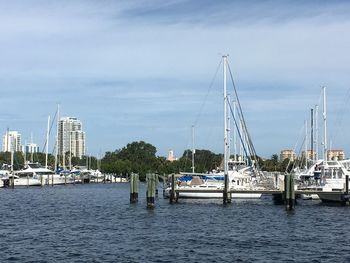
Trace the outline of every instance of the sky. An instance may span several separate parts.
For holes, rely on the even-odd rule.
[[[350,84],[350,1],[212,1],[208,0],[194,1],[183,0],[173,1],[126,1],[92,0],[54,1],[46,0],[0,1],[0,131],[17,130],[22,134],[22,141],[29,141],[32,133],[34,141],[42,148],[44,144],[48,115],[53,117],[59,103],[62,116],[72,116],[81,120],[86,134],[87,152],[95,156],[124,147],[127,143],[143,140],[157,147],[157,155],[165,157],[171,148],[177,157],[192,145],[191,125],[195,126],[195,148],[208,149],[218,153],[223,153],[223,109],[222,69],[218,68],[223,54],[227,54],[244,114],[257,154],[266,158],[287,148],[293,149],[303,133],[304,120],[310,120],[310,109],[319,104],[320,125],[322,114],[322,86],[327,86],[327,106],[328,142],[331,148],[343,149],[350,156],[349,120]],[[50,149],[53,149],[54,131],[50,137]],[[321,125],[319,137],[321,142],[323,129]]]

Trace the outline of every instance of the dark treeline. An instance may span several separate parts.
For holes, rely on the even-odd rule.
[[[95,169],[99,168],[102,172],[118,174],[125,176],[133,172],[139,174],[141,179],[144,179],[146,173],[150,173],[167,174],[192,171],[192,150],[185,150],[182,156],[178,159],[174,161],[169,161],[164,157],[156,156],[157,148],[152,145],[143,141],[129,143],[124,147],[113,152],[106,152],[104,157],[98,162],[97,158],[85,156],[81,159],[72,156],[72,166],[86,166],[88,162],[91,169]],[[207,173],[220,167],[223,159],[223,154],[216,154],[208,150],[196,150],[195,155],[195,172],[200,173]],[[278,171],[285,172],[289,161],[288,159],[280,161],[275,153],[270,159],[263,160],[261,157],[257,157],[261,169],[265,171]],[[20,152],[14,153],[14,170],[22,169],[24,165],[24,155]],[[32,161],[41,163],[43,166],[45,163],[45,153],[36,153],[32,156],[27,154],[26,159]],[[0,155],[0,165],[5,163],[10,165],[11,161],[11,154],[8,152],[2,152]],[[49,153],[48,162],[49,167],[53,168],[55,163],[55,157]],[[65,162],[67,166],[69,162],[68,158],[69,153],[67,153]],[[289,167],[293,167],[291,163]]]

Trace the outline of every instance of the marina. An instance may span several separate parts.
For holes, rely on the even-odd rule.
[[[0,2],[1,61],[0,66],[0,263],[164,263],[301,262],[350,263],[349,219],[350,215],[350,102],[350,51],[350,1],[209,1],[172,0],[136,1],[85,0],[67,1],[16,0]]]

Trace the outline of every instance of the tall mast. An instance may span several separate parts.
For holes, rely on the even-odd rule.
[[[315,154],[314,156],[314,126],[313,128],[314,122],[313,124],[314,120],[313,119],[314,115],[313,110],[311,107],[311,112],[310,129],[310,143],[311,149],[310,147],[311,153],[311,159],[314,163],[315,160],[314,159]]]
[[[69,170],[72,170],[72,165],[71,161],[72,157],[72,123],[70,123],[69,130]]]
[[[31,133],[31,145],[32,143],[31,150],[31,162],[33,162],[33,133]]]
[[[307,126],[307,120],[305,120],[305,140],[304,144],[305,158],[305,167],[307,170],[307,160],[308,162],[307,153],[307,147],[308,149],[307,144],[308,144],[307,139],[308,135]]]
[[[236,129],[233,129],[233,133],[234,147],[234,161],[237,161],[237,142],[236,133]],[[233,115],[234,121],[238,120],[236,118],[236,103],[234,99],[233,102]]]
[[[26,144],[27,146],[27,142],[25,139],[24,150],[24,166],[26,163],[26,159],[27,148]]]
[[[55,166],[54,171],[56,171],[58,166],[58,161],[59,151],[58,147],[59,147],[58,139],[59,135],[59,103],[57,106],[57,120],[56,124],[57,122],[56,133],[56,145],[55,149],[56,147],[55,156]]]
[[[66,138],[66,121],[62,121],[62,149],[62,163],[64,171],[66,169],[65,162],[65,155],[67,139]]]
[[[227,56],[223,56],[223,67],[224,83],[223,87],[224,91],[224,173],[226,178],[228,170],[227,168],[228,158],[227,154],[228,146],[228,137],[227,135],[228,131],[227,126],[228,128],[227,121],[227,77]]]
[[[316,128],[315,135],[315,158],[317,162],[319,158],[319,151],[318,146],[319,148],[318,141],[319,134],[318,123],[318,105],[315,105],[315,130]]]
[[[325,163],[327,162],[327,124],[326,107],[326,87],[323,87],[323,111],[324,129],[324,144],[323,155]]]
[[[228,191],[229,184],[228,171],[228,138],[227,111],[227,82],[227,71],[226,73],[227,67],[227,55],[223,56],[223,66],[224,84],[223,82],[224,96],[224,184],[223,199],[223,203],[225,204],[229,202],[230,202]]]
[[[194,125],[192,125],[192,173],[196,172],[195,171],[194,160],[195,151],[194,140]]]
[[[231,121],[231,114],[229,112],[229,105],[227,105],[227,137],[227,158],[228,162],[230,161],[231,151],[231,129],[230,125]],[[227,98],[227,104],[231,103],[230,102],[230,96],[228,93]]]
[[[50,121],[50,116],[48,116],[47,128],[46,139],[46,149],[45,153],[46,151],[45,160],[45,167],[47,170],[48,164],[48,151],[49,137]]]

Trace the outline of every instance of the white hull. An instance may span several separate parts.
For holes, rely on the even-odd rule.
[[[220,193],[213,193],[207,192],[209,193],[202,192],[198,193],[192,192],[182,192],[180,193],[179,194],[179,198],[187,198],[192,199],[190,198],[197,199],[222,199],[224,194]],[[232,199],[260,199],[262,195],[263,194],[257,193],[232,193],[231,196]],[[164,197],[169,199],[170,195],[170,188],[166,188],[164,192]],[[188,189],[190,188],[185,188]]]
[[[301,194],[301,198],[304,200],[318,200],[321,198],[316,194]]]
[[[14,184],[15,188],[17,186],[41,186],[41,184],[40,180],[32,178],[18,178],[14,180]],[[10,178],[10,180],[10,185],[12,182]]]
[[[49,175],[43,176],[42,183],[44,185],[58,185],[71,184],[75,182],[71,176],[63,176],[55,174],[56,175]]]

